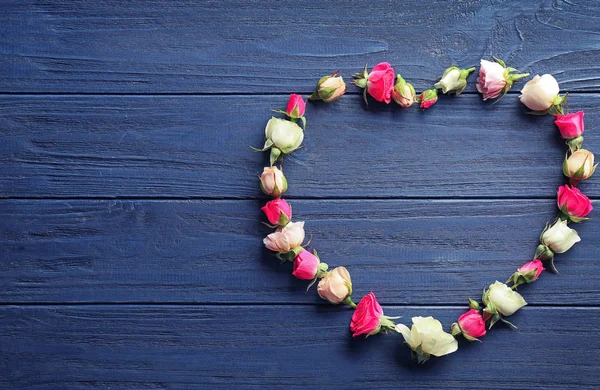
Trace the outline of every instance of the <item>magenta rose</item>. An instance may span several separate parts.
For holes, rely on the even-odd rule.
[[[368,75],[367,84],[367,91],[375,100],[389,104],[391,100],[391,93],[394,86],[394,71],[390,64],[384,61],[383,63],[377,64]]]
[[[542,262],[538,259],[537,259],[523,265],[523,266],[516,270],[522,274],[526,274],[535,270],[535,274],[531,281],[534,281],[538,279],[540,275],[545,269]]]
[[[459,317],[458,323],[463,333],[473,338],[477,338],[486,335],[485,322],[478,310],[472,309]]]
[[[291,118],[297,119],[303,116],[305,112],[305,102],[301,96],[297,94],[291,94],[286,108],[286,114]]]
[[[295,257],[293,267],[293,271],[292,273],[296,278],[304,280],[310,280],[314,279],[317,274],[320,262],[319,258],[313,254],[309,252],[304,249],[302,249],[300,253]]]
[[[575,187],[566,184],[558,188],[557,206],[566,215],[573,218],[578,219],[586,217],[593,209],[592,204],[589,198],[583,194],[580,190]]]
[[[483,94],[483,100],[493,99],[499,96],[502,92],[506,85],[505,74],[505,69],[500,63],[483,60],[481,60],[479,74],[477,81],[477,90]]]
[[[353,333],[353,338],[363,334],[371,335],[379,332],[381,320],[383,316],[383,309],[377,301],[375,296],[372,292],[362,298],[362,299],[357,306],[355,311],[352,316],[350,328]]]
[[[557,115],[554,123],[556,124],[559,129],[562,139],[571,139],[576,138],[582,135],[584,131],[584,119],[583,121],[584,114],[583,110],[578,112],[564,115]]]
[[[284,199],[280,198],[276,198],[266,203],[261,209],[265,214],[268,220],[271,224],[276,225],[284,226],[288,223],[292,216],[292,210],[290,205]]]

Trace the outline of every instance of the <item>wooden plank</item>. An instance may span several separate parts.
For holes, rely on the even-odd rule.
[[[4,0],[0,17],[0,92],[309,92],[319,77],[339,69],[347,76],[360,70],[365,65],[388,60],[420,89],[429,88],[445,67],[456,64],[468,67],[494,55],[504,58],[510,65],[531,73],[554,73],[565,90],[600,90],[596,61],[600,54],[600,24],[598,2],[591,0],[577,2],[469,1],[456,2],[408,0],[399,5],[388,2],[354,1],[351,7],[339,7],[336,1],[271,2],[235,1],[136,0],[119,2],[90,0],[80,1],[42,2],[30,0]]]
[[[322,303],[314,289],[305,294],[307,284],[291,277],[291,264],[282,264],[262,247],[262,238],[271,230],[261,224],[260,201],[6,201],[0,202],[0,302],[165,302]],[[479,297],[484,284],[505,280],[522,264],[532,258],[541,228],[555,213],[555,202],[547,200],[473,201],[392,200],[388,201],[319,201],[292,201],[296,220],[306,220],[306,231],[314,236],[311,247],[317,248],[323,261],[332,266],[345,265],[351,271],[356,298],[373,290],[385,304],[463,304],[468,296]],[[521,288],[530,304],[600,304],[600,265],[597,260],[600,254],[600,220],[596,218],[576,227],[583,240],[567,253],[556,258],[561,275],[546,274],[534,285]]]
[[[461,348],[455,353],[442,359],[434,359],[422,367],[412,362],[408,348],[402,345],[399,335],[375,336],[366,340],[352,339],[347,328],[351,311],[347,308],[318,309],[310,306],[278,307],[260,306],[207,307],[199,306],[95,306],[0,307],[1,385],[5,388],[33,389],[44,388],[88,389],[92,388],[197,389],[266,388],[275,389],[330,388],[449,388],[453,389],[526,388],[560,389],[571,388],[597,388],[597,371],[600,367],[600,342],[588,324],[600,321],[599,308],[541,308],[527,307],[510,318],[520,326],[518,331],[499,326],[484,337],[484,343],[461,343]],[[404,315],[403,321],[408,323],[413,315],[433,315],[447,327],[463,312],[462,308],[387,307],[383,310],[390,315]]]
[[[167,197],[252,198],[261,197],[257,176],[267,162],[264,154],[253,152],[249,146],[262,146],[265,125],[271,114],[270,109],[284,107],[286,96],[203,97],[129,96],[4,96],[0,97],[0,131],[3,141],[0,145],[0,197]],[[308,124],[304,147],[283,161],[290,185],[289,197],[552,197],[564,179],[561,169],[565,148],[551,117],[525,115],[517,98],[511,95],[495,106],[483,103],[478,96],[471,95],[443,99],[428,112],[379,106],[364,109],[359,96],[351,96],[331,105],[309,105]],[[586,147],[600,151],[600,94],[584,94],[570,97],[571,108],[586,111]],[[581,186],[589,196],[600,196],[600,181],[593,179]]]

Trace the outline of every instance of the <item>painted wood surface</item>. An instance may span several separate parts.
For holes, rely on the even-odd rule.
[[[7,358],[0,360],[0,367],[5,374],[0,377],[0,386],[7,388],[66,388],[75,389],[116,388],[139,389],[258,388],[283,389],[326,388],[426,388],[477,389],[504,388],[528,389],[538,387],[548,389],[597,388],[597,368],[600,363],[600,340],[590,333],[589,325],[600,321],[598,308],[525,308],[512,318],[520,329],[514,330],[500,326],[486,336],[484,343],[461,344],[462,349],[449,358],[432,360],[424,367],[410,361],[409,349],[401,345],[400,336],[374,336],[367,341],[352,339],[347,328],[351,311],[347,308],[327,308],[311,306],[137,306],[92,306],[27,307],[12,306],[0,308],[0,345]],[[390,315],[432,315],[446,322],[452,321],[463,311],[462,307],[385,307],[384,312]]]
[[[315,290],[305,293],[307,283],[292,278],[290,264],[282,264],[262,247],[262,238],[271,231],[263,224],[259,201],[86,201],[13,201],[0,203],[1,226],[0,281],[0,302],[104,302],[301,303],[322,304]],[[319,200],[292,201],[295,220],[306,220],[306,231],[313,236],[311,247],[317,249],[322,260],[332,266],[346,265],[351,273],[357,299],[372,290],[386,304],[464,304],[468,296],[479,297],[484,286],[497,280],[505,281],[521,264],[532,258],[540,230],[555,214],[555,202],[548,200],[481,200],[443,201],[421,200]],[[595,219],[575,227],[584,239],[566,254],[556,257],[560,275],[546,274],[534,285],[521,288],[531,304],[600,305],[600,265],[596,260],[600,255],[600,222]]]
[[[556,261],[561,275],[546,274],[534,285],[520,288],[530,304],[512,318],[519,331],[501,327],[487,334],[483,343],[462,344],[458,353],[422,366],[414,365],[398,336],[378,336],[363,340],[352,339],[347,331],[351,310],[326,305],[290,275],[290,264],[281,265],[262,248],[261,239],[269,230],[260,223],[263,198],[255,179],[266,160],[248,147],[261,145],[270,110],[283,107],[290,92],[309,94],[318,78],[339,69],[346,79],[367,64],[388,61],[419,89],[428,88],[448,65],[471,66],[495,54],[526,73],[553,73],[569,95],[570,108],[586,110],[586,147],[600,151],[600,84],[598,75],[600,3],[596,1],[357,1],[346,7],[332,1],[68,1],[0,0],[0,345],[0,389],[100,389],[489,388],[597,389],[600,343],[594,325],[600,319],[599,218],[575,227],[584,240]],[[516,98],[522,82],[498,105],[484,104],[474,90],[474,74],[464,96],[445,98],[427,112],[373,104],[365,108],[355,87],[335,105],[309,104],[305,146],[284,163],[296,220],[306,220],[312,244],[328,264],[349,266],[357,299],[373,289],[388,315],[402,315],[405,324],[415,315],[434,315],[447,327],[466,309],[465,297],[477,297],[485,283],[506,279],[519,265],[530,259],[543,224],[555,214],[555,188],[564,182],[560,168],[565,150],[550,117],[527,116]],[[580,187],[598,203],[600,186],[595,178]]]
[[[474,66],[482,59],[496,54],[524,72],[555,74],[566,90],[599,90],[597,59],[600,55],[600,4],[595,0],[576,1],[548,0],[522,1],[469,0],[465,1],[353,1],[351,6],[342,6],[336,1],[195,1],[135,0],[118,2],[93,0],[52,2],[27,0],[3,0],[0,22],[4,43],[0,49],[0,92],[140,92],[147,93],[166,92],[203,93],[226,92],[309,92],[319,77],[339,69],[346,75],[359,71],[366,63],[373,64],[386,60],[395,65],[419,89],[429,88],[446,67],[453,65]]]
[[[261,146],[264,142],[264,128],[274,109],[285,108],[286,96],[199,97],[195,96],[5,96],[0,99],[0,123],[4,136],[0,149],[0,187],[4,197],[163,197],[256,198],[262,196],[257,184],[257,177],[267,163],[264,154],[251,151],[250,145]],[[290,184],[288,197],[462,197],[497,197],[553,198],[559,185],[565,181],[560,168],[566,149],[551,118],[527,115],[513,94],[494,106],[482,102],[478,95],[462,95],[456,98],[442,97],[437,105],[425,112],[373,104],[366,110],[359,96],[349,96],[331,105],[315,104],[308,107],[308,124],[303,148],[284,160],[284,168]],[[586,111],[586,146],[593,150],[600,146],[600,94],[573,95],[569,100],[572,107]],[[581,185],[589,196],[600,197],[600,181],[592,180]]]

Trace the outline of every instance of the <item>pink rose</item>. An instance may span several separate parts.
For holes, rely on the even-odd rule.
[[[309,252],[302,248],[302,251],[295,257],[293,267],[293,271],[292,273],[296,278],[304,280],[310,280],[314,279],[317,274],[320,262],[319,258],[313,254]]]
[[[485,322],[478,310],[472,309],[459,317],[458,322],[463,333],[473,338],[477,338],[486,335]]]
[[[353,333],[353,338],[363,334],[370,335],[378,333],[380,329],[381,318],[383,317],[383,309],[377,301],[375,295],[371,292],[361,300],[357,306],[355,311],[352,316],[350,328]]]
[[[297,119],[303,116],[305,112],[305,102],[301,96],[297,94],[291,94],[286,108],[286,114],[291,118]]]
[[[593,209],[590,199],[586,196],[578,189],[566,184],[559,187],[558,192],[557,204],[559,209],[565,214],[571,217],[578,218],[585,218]]]
[[[482,100],[493,99],[499,96],[502,92],[506,85],[505,74],[505,68],[497,62],[492,62],[484,60],[481,60],[481,65],[477,82],[477,90],[484,95]]]
[[[390,64],[386,62],[384,62],[375,66],[369,74],[367,81],[367,91],[375,100],[389,104],[391,100],[391,93],[394,86],[394,71]]]
[[[531,281],[534,281],[538,279],[540,275],[545,269],[543,266],[543,262],[537,259],[523,265],[523,266],[516,270],[522,274],[526,274],[535,270],[535,274]]]
[[[266,203],[261,209],[265,214],[269,222],[274,225],[279,225],[284,226],[288,223],[292,216],[292,210],[290,205],[285,200],[280,198],[276,198]]]
[[[560,132],[563,139],[571,139],[576,138],[582,135],[584,131],[584,120],[583,122],[584,112],[579,110],[578,112],[570,114],[556,116],[555,123],[558,127]]]
[[[437,101],[438,100],[438,96],[437,89],[433,88],[435,89],[430,89],[425,91],[421,94],[419,98],[420,104],[420,108],[423,109],[427,109],[434,105]]]

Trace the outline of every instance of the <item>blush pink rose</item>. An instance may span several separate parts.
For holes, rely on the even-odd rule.
[[[381,319],[383,316],[383,309],[377,301],[375,296],[372,292],[362,298],[362,299],[357,306],[352,316],[350,327],[354,337],[365,334],[366,335],[377,333],[381,323]]]
[[[290,205],[284,199],[280,198],[276,198],[266,203],[261,209],[265,214],[269,222],[274,225],[286,225],[292,217],[292,210]]]
[[[584,120],[583,122],[584,112],[579,110],[578,112],[570,114],[556,116],[555,123],[559,129],[562,139],[571,139],[576,138],[582,135],[584,131]]]
[[[557,204],[560,210],[564,213],[576,218],[584,218],[593,210],[592,204],[589,198],[583,194],[580,190],[575,187],[566,184],[559,187],[558,191]]]
[[[297,94],[291,94],[286,108],[286,113],[289,117],[294,118],[299,118],[303,116],[305,112],[305,102],[301,96]]]
[[[391,100],[391,93],[394,86],[394,71],[390,64],[386,62],[383,62],[375,66],[369,74],[367,82],[367,91],[375,100],[389,104]]]
[[[304,280],[310,280],[314,279],[317,273],[320,262],[317,256],[309,252],[304,249],[295,257],[293,267],[293,271],[292,273],[296,278]]]
[[[477,90],[483,94],[483,100],[493,99],[499,96],[505,87],[506,86],[506,82],[504,74],[505,68],[498,63],[484,60],[481,60],[479,74],[477,81]]]
[[[476,338],[483,337],[486,333],[485,322],[478,310],[472,309],[459,317],[458,322],[463,333],[471,337]]]
[[[523,265],[523,266],[517,269],[517,271],[523,274],[529,273],[530,272],[534,270],[536,271],[534,278],[531,280],[533,281],[538,279],[540,275],[545,269],[542,262],[538,259],[537,259]]]

